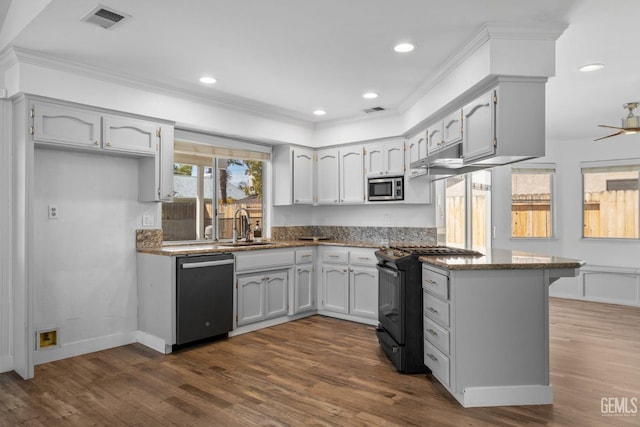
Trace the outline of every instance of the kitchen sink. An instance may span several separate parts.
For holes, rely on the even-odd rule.
[[[271,242],[239,242],[235,243],[229,242],[222,242],[216,246],[223,248],[228,247],[242,247],[255,246],[272,245],[275,243]]]

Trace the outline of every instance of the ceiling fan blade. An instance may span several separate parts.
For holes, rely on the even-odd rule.
[[[616,129],[623,130],[624,128],[614,126],[602,125],[597,125],[600,127],[611,128]]]
[[[594,141],[596,141],[608,138],[619,135],[624,134],[624,131],[621,130],[621,131],[610,135],[595,139]]]

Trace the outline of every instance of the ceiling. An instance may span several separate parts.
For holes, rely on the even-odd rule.
[[[556,76],[547,83],[547,137],[553,139],[591,139],[608,134],[596,124],[619,125],[624,102],[640,100],[640,57],[637,53],[637,21],[640,14],[640,2],[636,0],[618,0],[614,3],[601,0],[326,0],[313,2],[309,0],[187,0],[99,0],[102,4],[132,17],[108,30],[79,20],[99,3],[85,0],[28,0],[43,9],[16,30],[10,21],[9,0],[0,0],[1,49],[11,45],[49,56],[83,64],[136,80],[259,111],[266,111],[311,122],[332,121],[365,116],[363,109],[379,106],[392,110],[398,109],[488,22],[515,23],[567,22],[569,26],[557,42]],[[399,41],[411,41],[416,47],[412,53],[398,54],[392,48]],[[591,73],[579,73],[577,66],[600,61],[607,67]],[[203,74],[217,78],[215,85],[207,86],[197,81]],[[364,100],[362,94],[368,91],[379,93],[378,99]],[[311,113],[317,109],[327,110],[326,116],[316,117]],[[12,6],[26,1],[14,0]]]

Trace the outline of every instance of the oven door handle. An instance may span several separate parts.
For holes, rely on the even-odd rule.
[[[399,271],[395,270],[385,267],[378,265],[376,265],[376,267],[379,271],[380,272],[391,275],[392,276],[396,279],[399,275]]]

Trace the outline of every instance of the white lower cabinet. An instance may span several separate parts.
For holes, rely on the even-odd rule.
[[[287,315],[289,306],[289,284],[291,273],[295,260],[294,250],[267,250],[236,252],[235,257],[236,285],[236,313],[237,325],[239,326]]]
[[[282,270],[253,274],[238,275],[237,279],[238,315],[238,325],[242,325],[281,316],[286,315],[287,311],[288,270]]]
[[[378,314],[378,272],[376,268],[356,267],[350,267],[349,272],[349,295],[350,299],[349,312],[353,315],[376,319]]]
[[[296,264],[294,272],[293,307],[293,314],[299,313],[316,309],[315,299],[316,290],[315,283],[315,278],[314,259],[315,249],[302,249],[296,251]]]
[[[320,310],[323,314],[332,315],[357,321],[364,321],[368,323],[377,320],[378,306],[378,272],[376,266],[375,249],[322,248],[322,272],[321,276],[322,290],[322,302]]]
[[[349,313],[349,284],[348,265],[337,265],[325,264],[322,269],[323,285],[323,309],[334,312],[345,313]]]

